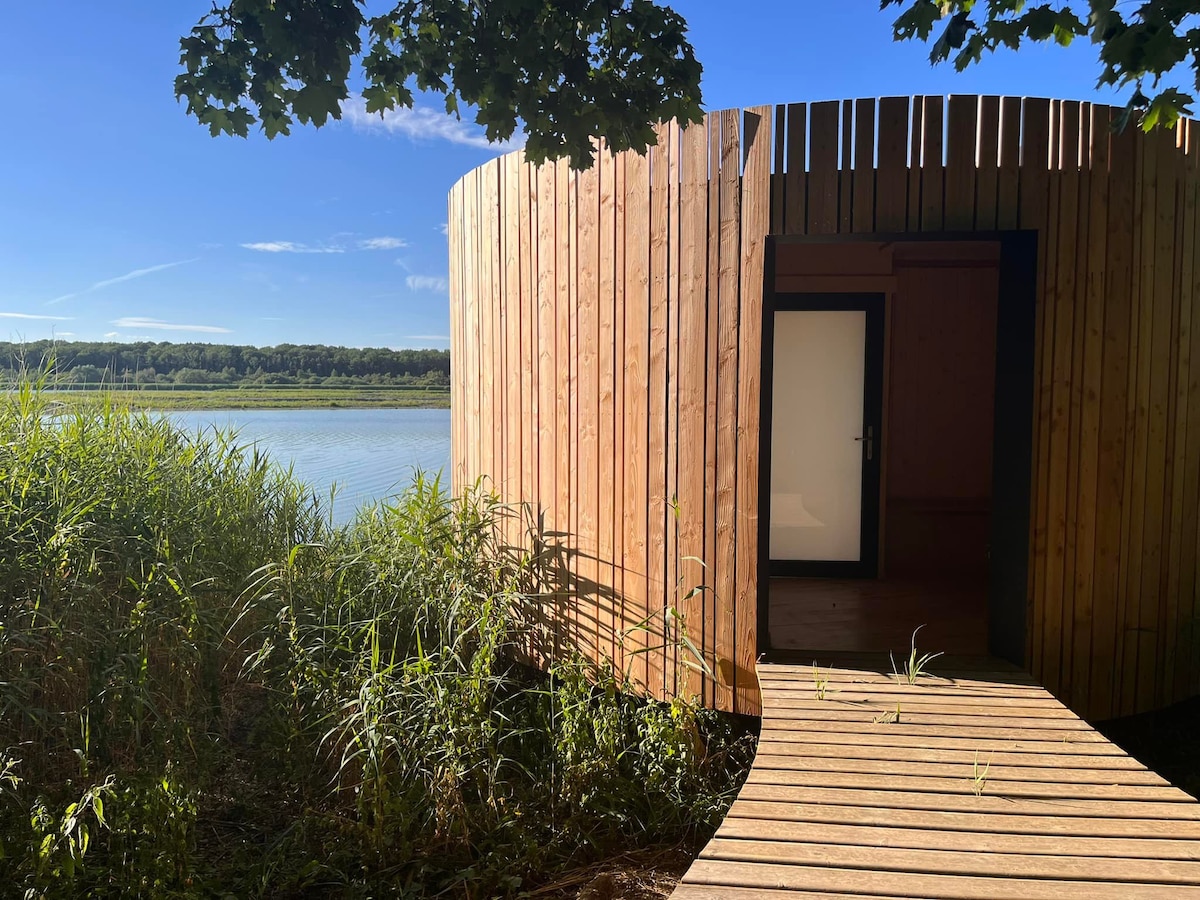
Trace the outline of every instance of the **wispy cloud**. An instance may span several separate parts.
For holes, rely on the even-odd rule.
[[[120,336],[119,332],[114,331],[110,332],[104,333],[103,337],[107,339],[114,339]]]
[[[66,294],[48,301],[45,305],[51,305],[91,293],[113,285],[133,280],[168,269],[198,261],[198,257],[133,270],[117,277],[102,280],[98,281],[79,291]]]
[[[345,252],[344,248],[337,246],[314,246],[288,241],[269,241],[263,242],[242,243],[241,247],[257,252],[274,253],[323,254],[336,254]]]
[[[56,336],[60,338],[75,337],[77,333],[66,331],[61,332],[57,332]]]
[[[483,130],[475,125],[429,107],[399,108],[380,115],[366,112],[366,103],[360,96],[343,101],[341,109],[344,120],[359,131],[403,135],[414,141],[443,141],[498,152],[506,152],[524,145],[524,136],[520,135],[508,141],[493,143],[488,141]]]
[[[406,340],[448,341],[451,339],[448,335],[405,335],[402,337]]]
[[[336,235],[332,241],[319,244],[311,244],[289,241],[268,241],[241,243],[242,248],[258,252],[277,254],[283,253],[300,254],[343,254],[352,250],[367,251],[392,250],[407,247],[408,243],[404,239],[392,236],[382,236],[363,239],[346,243],[345,239],[347,235]]]
[[[419,291],[447,292],[448,284],[446,277],[419,275],[409,275],[406,279],[406,285],[410,290]]]
[[[403,248],[408,246],[407,241],[394,237],[377,237],[359,241],[359,247],[363,250],[387,250]]]
[[[47,315],[31,314],[15,312],[0,312],[0,318],[4,318],[28,320],[70,321],[73,317]]]
[[[150,329],[155,330],[225,334],[232,333],[230,329],[218,326],[189,324],[178,324],[165,322],[161,320],[142,317],[122,317],[111,323],[119,328],[136,329]]]
[[[448,223],[443,221],[438,228],[443,236],[448,236]]]

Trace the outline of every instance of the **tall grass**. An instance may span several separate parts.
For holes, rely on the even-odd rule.
[[[569,655],[539,674],[516,662],[531,604],[529,559],[498,544],[496,520],[509,513],[479,491],[457,500],[420,473],[401,496],[363,511],[350,527],[333,529],[321,501],[289,474],[223,432],[185,435],[168,422],[114,406],[63,408],[27,382],[0,404],[0,883],[37,896],[504,896],[527,890],[613,849],[703,836],[720,817],[750,750],[726,720],[681,700],[666,705],[635,696],[631,687]]]

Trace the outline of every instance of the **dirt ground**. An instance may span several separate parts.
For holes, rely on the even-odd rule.
[[[547,900],[661,900],[668,897],[694,857],[696,848],[671,847],[626,853],[589,867],[568,873],[554,883],[532,893],[529,897]]]

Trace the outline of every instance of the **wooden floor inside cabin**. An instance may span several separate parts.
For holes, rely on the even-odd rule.
[[[930,675],[909,686],[891,675],[886,655],[800,651],[795,665],[762,664],[757,668],[763,699],[762,731],[755,764],[728,815],[672,895],[677,900],[928,898],[951,900],[1153,900],[1200,897],[1200,804],[1110,743],[1025,674],[1005,663],[983,657],[938,659]]]
[[[981,581],[969,579],[839,579],[775,577],[769,581],[769,630],[772,650],[791,651],[814,647],[827,651],[864,651],[907,655],[914,630],[921,628],[916,640],[918,650],[973,655],[987,653],[987,589]]]

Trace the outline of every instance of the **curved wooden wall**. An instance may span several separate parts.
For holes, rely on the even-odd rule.
[[[526,502],[540,517],[539,552],[555,562],[542,599],[547,621],[594,659],[610,659],[662,696],[685,690],[722,709],[755,713],[759,391],[764,245],[768,235],[1031,229],[1038,231],[1039,289],[1027,664],[1034,675],[1078,711],[1095,719],[1149,709],[1200,691],[1196,614],[1200,495],[1200,321],[1193,327],[1200,290],[1196,219],[1197,171],[1192,122],[1171,131],[1112,133],[1113,109],[1088,103],[995,97],[934,96],[816,103],[722,111],[685,130],[670,123],[649,155],[602,153],[592,170],[573,174],[563,162],[534,167],[513,153],[464,175],[450,193],[453,479],[456,489],[486,476],[503,499]],[[675,651],[673,607],[717,677],[703,676]]]

